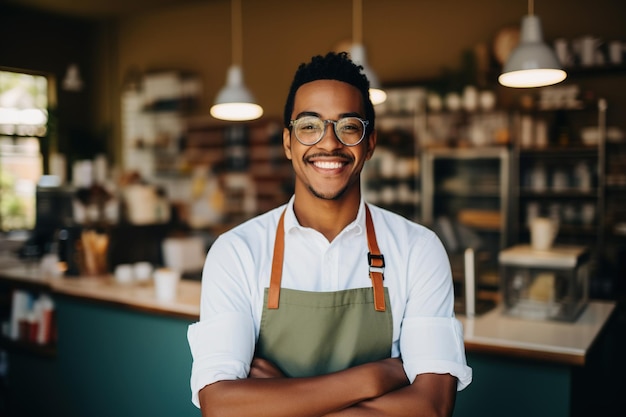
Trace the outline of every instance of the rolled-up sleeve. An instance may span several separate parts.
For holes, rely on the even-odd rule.
[[[249,365],[253,356],[255,335],[254,326],[250,317],[244,314],[235,312],[221,314],[190,325],[188,329],[187,336],[193,360],[190,382],[191,387],[193,404],[199,407],[198,393],[205,386],[220,380],[229,380],[246,378],[250,370]]]
[[[448,373],[458,378],[457,390],[463,390],[472,381],[472,369],[467,366],[465,353],[462,324],[454,317],[413,317],[404,319],[402,326],[403,330],[400,339],[400,345],[405,371],[410,381],[414,380],[417,375],[424,373]]]

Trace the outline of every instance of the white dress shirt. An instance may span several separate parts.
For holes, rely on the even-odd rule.
[[[331,242],[316,230],[300,226],[294,214],[292,197],[289,203],[252,219],[221,235],[209,250],[203,270],[200,315],[200,321],[191,325],[188,330],[188,339],[193,359],[191,378],[192,402],[199,407],[198,393],[203,387],[216,381],[247,378],[258,337],[263,306],[264,290],[269,284],[276,228],[279,218],[285,208],[285,246],[282,287],[306,291],[337,291],[371,286],[368,270],[364,202],[361,203],[356,220],[350,224]],[[454,302],[453,285],[448,257],[439,239],[431,230],[376,206],[369,205],[379,247],[385,261],[384,284],[389,290],[393,320],[392,357],[402,357],[406,375],[412,381],[420,373],[449,373],[458,379],[457,389],[462,391],[472,380],[472,370],[466,365],[462,326],[454,315],[453,306]]]

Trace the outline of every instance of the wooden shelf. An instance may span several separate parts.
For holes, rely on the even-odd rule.
[[[583,191],[575,189],[553,190],[538,191],[528,188],[523,188],[520,192],[520,197],[525,198],[557,199],[568,198],[588,198],[595,199],[598,197],[598,193],[596,189],[594,189],[587,191]]]
[[[597,77],[603,75],[626,75],[626,65],[623,64],[619,65],[612,65],[602,65],[585,67],[579,66],[572,66],[565,68],[569,75],[569,76],[578,78],[587,77]]]
[[[570,145],[572,146],[556,146],[540,147],[524,148],[520,149],[520,158],[533,158],[550,159],[557,155],[560,158],[569,156],[574,157],[588,156],[589,157],[596,157],[598,150],[597,146]]]

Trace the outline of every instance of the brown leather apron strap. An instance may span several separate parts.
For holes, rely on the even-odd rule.
[[[283,211],[277,227],[275,241],[269,289],[268,298],[268,309],[278,309],[281,285],[284,249],[284,221],[285,211]]]
[[[366,203],[365,207],[366,211],[366,229],[369,251],[368,256],[369,272],[372,283],[374,299],[374,306],[376,311],[386,311],[383,280],[384,280],[383,272],[385,265],[384,258],[378,247],[376,236],[369,208]]]

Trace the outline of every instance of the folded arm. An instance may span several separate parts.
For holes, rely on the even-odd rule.
[[[330,414],[367,400],[376,398],[408,385],[401,361],[397,359],[387,359],[362,365],[327,375],[303,378],[285,378],[271,363],[256,358],[252,365],[250,378],[245,379],[220,381],[205,387],[198,393],[203,417],[255,416],[290,417],[316,417]]]
[[[457,379],[449,374],[427,374],[418,375],[412,384],[378,397],[360,402],[352,406],[336,412],[327,414],[326,417],[372,417],[376,416],[399,417],[409,416],[414,417],[448,417],[452,415],[456,396]]]
[[[354,417],[381,416],[445,417],[452,415],[456,396],[457,379],[449,374],[420,374],[409,386],[400,359],[391,359],[370,363],[327,375],[308,378],[285,378],[276,367],[266,360],[255,358],[251,367],[250,378],[241,380],[219,382],[208,386],[200,391],[200,400],[203,417],[217,416],[297,416]]]

